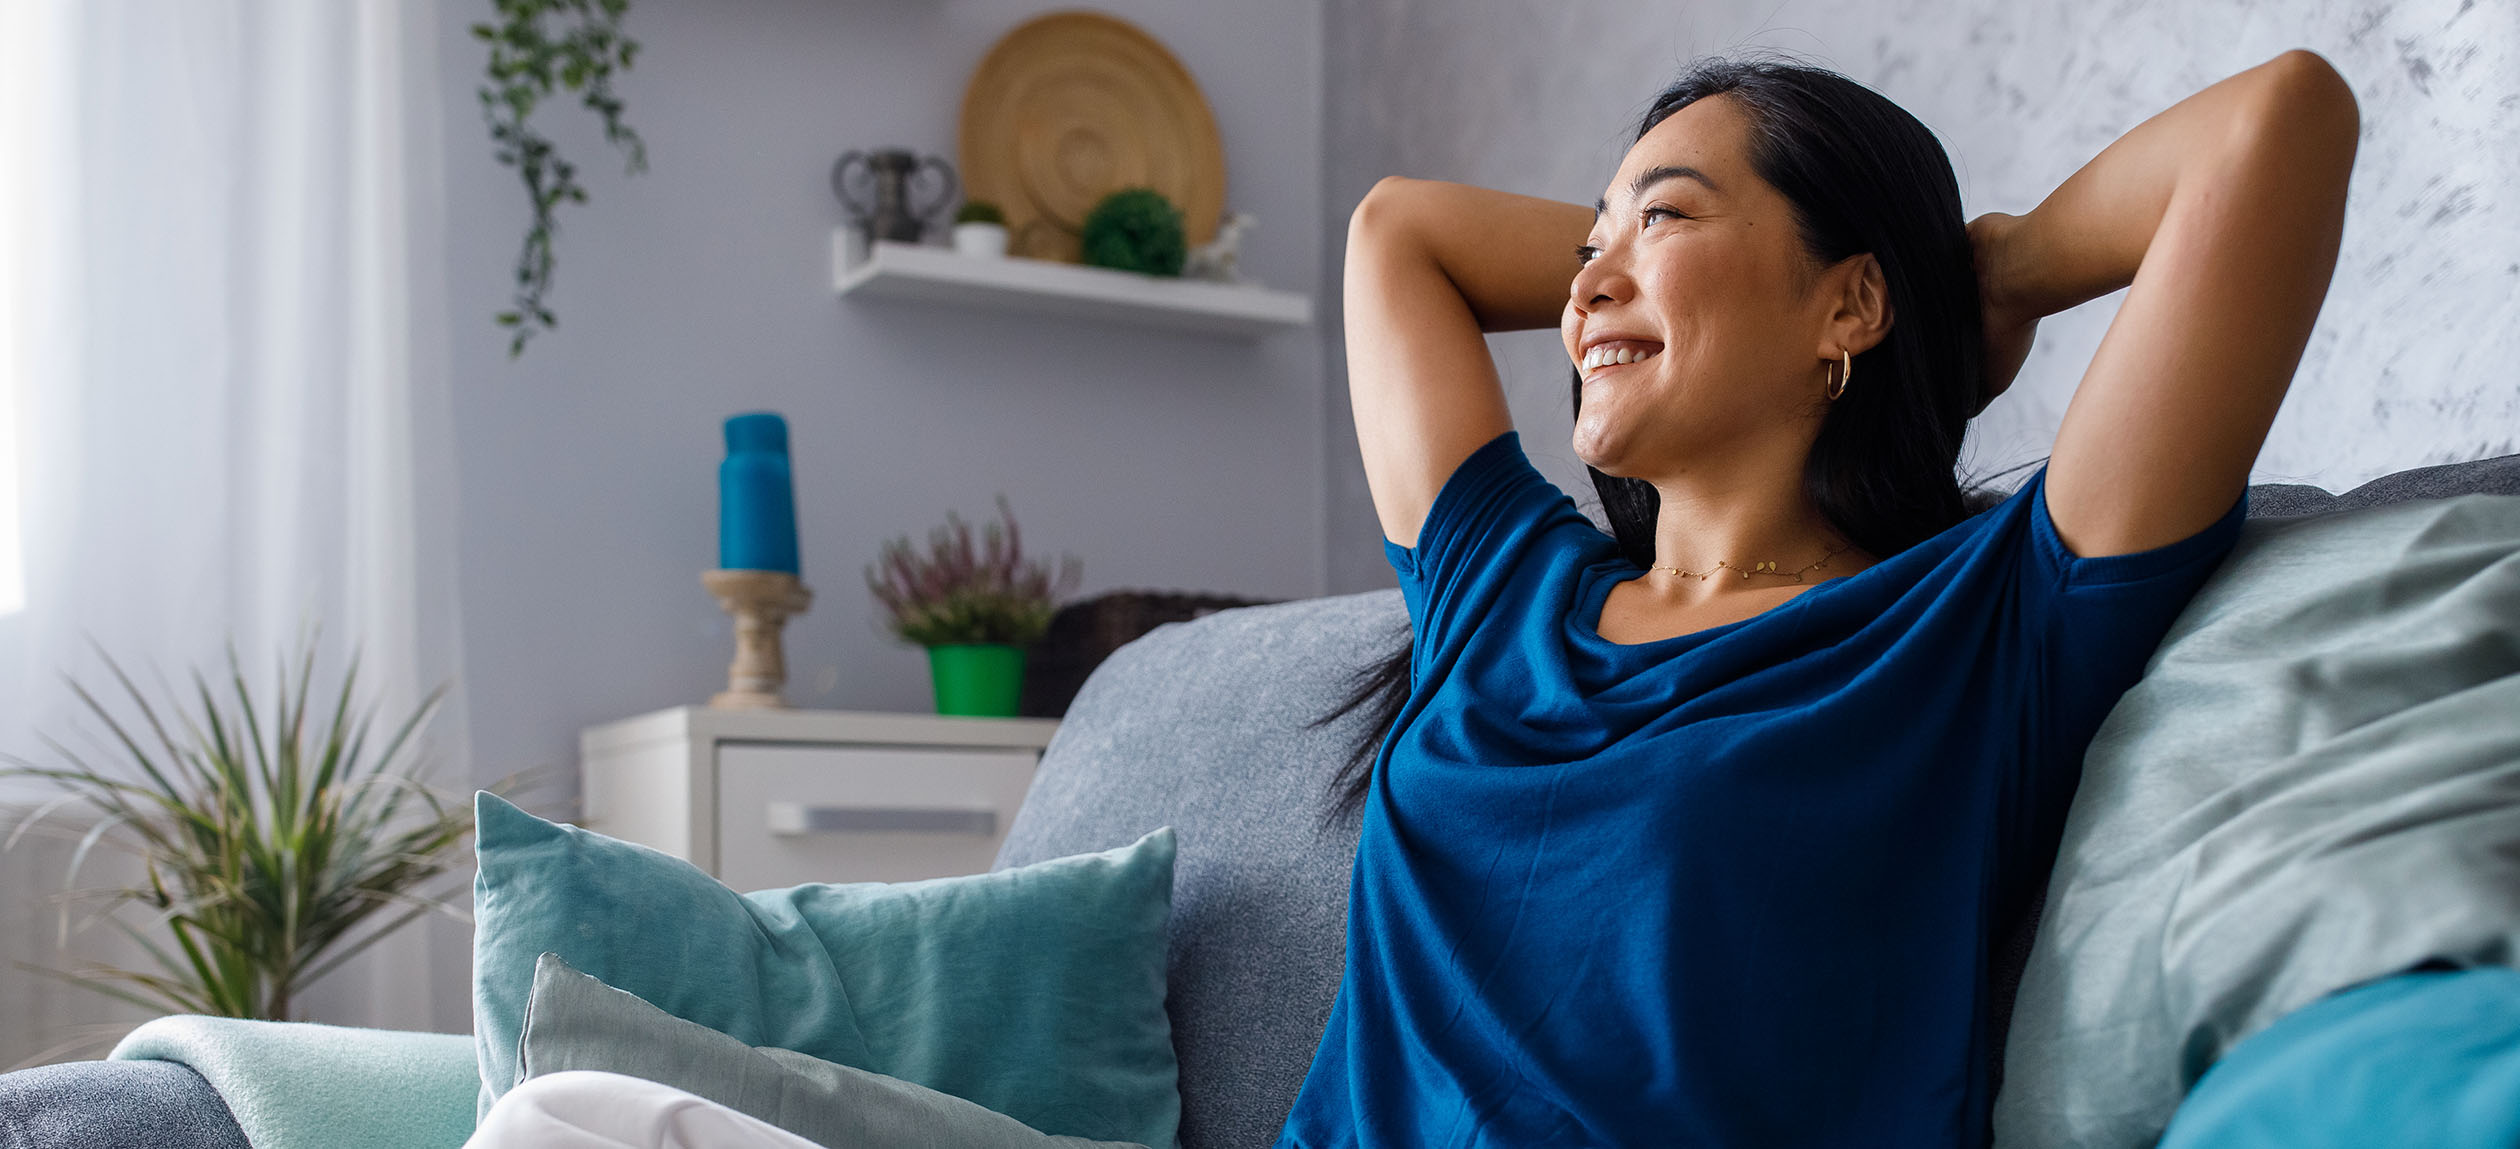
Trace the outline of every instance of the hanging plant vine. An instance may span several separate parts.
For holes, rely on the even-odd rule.
[[[490,46],[486,80],[478,93],[500,163],[518,169],[531,201],[533,216],[516,261],[513,309],[497,314],[497,324],[514,330],[509,353],[514,359],[534,333],[556,327],[556,317],[544,302],[553,277],[557,209],[561,203],[585,203],[588,197],[575,169],[529,121],[537,106],[563,93],[582,93],[581,103],[600,118],[606,140],[625,153],[627,174],[642,172],[646,166],[643,141],[622,119],[624,104],[612,87],[615,73],[631,67],[640,45],[623,35],[621,25],[630,0],[494,0],[498,22],[472,25],[472,36]]]

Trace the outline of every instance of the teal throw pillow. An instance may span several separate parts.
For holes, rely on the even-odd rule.
[[[2377,1146],[2422,1146],[2428,1149],[2505,1149],[2520,1144],[2520,972],[2506,967],[2403,973],[2329,996],[2292,1013],[2237,1045],[2202,1078],[2178,1110],[2158,1149],[2364,1149]]]
[[[974,1102],[1046,1133],[1169,1147],[1178,1126],[1177,1068],[1164,1006],[1166,945],[1175,844],[1172,828],[1161,827],[1128,846],[984,874],[906,883],[813,884],[739,895],[681,859],[577,828],[544,821],[484,792],[477,796],[474,1005],[483,1110],[519,1079],[519,1045],[538,956],[546,953],[676,1016],[756,1046],[775,1047],[909,1081]]]
[[[524,1079],[578,1069],[619,1074],[668,1085],[731,1108],[822,1145],[856,1147],[948,1144],[958,1149],[1147,1149],[1133,1144],[1045,1134],[993,1110],[918,1084],[774,1047],[752,1047],[709,1028],[671,1016],[640,999],[571,968],[555,954],[543,954],[538,961],[520,1051]]]

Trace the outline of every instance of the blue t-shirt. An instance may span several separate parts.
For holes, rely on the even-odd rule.
[[[1353,870],[1344,978],[1318,1051],[1278,1143],[1281,1149],[1585,1146],[1979,1146],[1987,1131],[1987,973],[1991,936],[2044,883],[2087,744],[2178,613],[2235,542],[2246,501],[2194,538],[2141,554],[2079,559],[2062,544],[2045,510],[2043,470],[2005,502],[1853,576],[1823,582],[1757,617],[1661,641],[1622,646],[1599,637],[1595,624],[1612,585],[1643,573],[1527,462],[1511,432],[1466,459],[1435,500],[1414,549],[1386,544],[1413,619],[1413,692],[1376,765]]]

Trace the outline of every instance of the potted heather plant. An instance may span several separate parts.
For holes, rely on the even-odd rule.
[[[1063,556],[1055,566],[1046,559],[1026,560],[1007,499],[998,497],[999,521],[985,524],[976,547],[972,527],[950,512],[945,525],[932,531],[923,554],[907,535],[884,544],[879,560],[866,570],[867,585],[888,616],[888,628],[900,639],[927,648],[938,713],[951,715],[1011,717],[1018,712],[1026,648],[1042,636],[1061,596],[1072,591],[1081,577],[1081,564],[1074,556]]]

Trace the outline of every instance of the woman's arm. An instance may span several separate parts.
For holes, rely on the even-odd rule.
[[[1376,185],[1352,215],[1344,268],[1344,315],[1350,396],[1369,486],[1386,538],[1410,547],[1443,484],[1474,450],[1511,428],[1510,415],[1482,332],[1557,326],[1577,264],[1575,250],[1589,232],[1593,213],[1581,206],[1446,183],[1388,178]]]
[[[2046,499],[2059,534],[2077,555],[2096,556],[2143,551],[2185,538],[2215,521],[2238,498],[2300,358],[2334,269],[2359,121],[2355,102],[2344,80],[2318,55],[2296,50],[2206,89],[2140,125],[2101,153],[2025,217],[1990,215],[1972,223],[1988,320],[1990,386],[2001,387],[2019,367],[2037,318],[2132,285],[2068,408],[2049,463]]]

